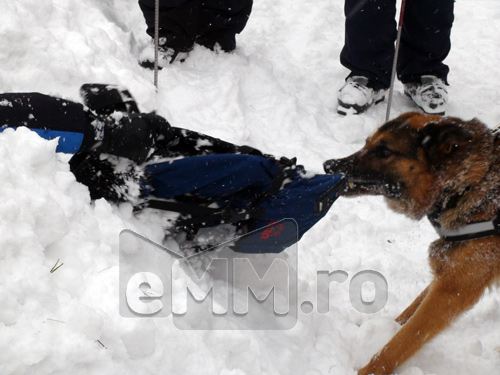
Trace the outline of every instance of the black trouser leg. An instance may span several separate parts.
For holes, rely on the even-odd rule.
[[[182,52],[189,51],[192,47],[198,34],[199,14],[199,0],[160,0],[159,17],[159,36],[167,40],[161,45]],[[145,18],[147,26],[147,34],[154,38],[154,24],[155,4],[155,0],[139,0],[139,4]]]
[[[361,75],[369,78],[374,88],[389,88],[394,52],[394,42],[397,36],[395,16],[396,11],[395,0],[345,0],[345,44],[340,57],[341,64],[352,71],[352,75]]]
[[[202,0],[201,3],[199,29],[197,42],[202,45],[212,49],[216,43],[219,43],[222,49],[226,51],[231,51],[236,47],[235,36],[243,30],[247,23],[252,9],[253,0]]]
[[[398,61],[398,77],[404,83],[418,81],[419,77],[427,74],[434,75],[446,81],[449,70],[448,66],[443,63],[451,48],[450,37],[452,25],[454,18],[453,12],[454,0],[407,0],[404,15],[400,53]]]

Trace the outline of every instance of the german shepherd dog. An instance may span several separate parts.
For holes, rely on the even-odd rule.
[[[368,194],[385,196],[389,207],[414,219],[429,218],[441,237],[430,245],[429,258],[433,276],[432,282],[396,320],[402,327],[383,349],[364,367],[358,371],[358,375],[379,374],[390,374],[437,334],[448,326],[463,312],[475,305],[486,289],[500,280],[500,233],[497,216],[500,210],[500,142],[486,126],[477,120],[464,121],[457,118],[428,115],[415,112],[404,114],[380,127],[361,150],[346,158],[326,161],[323,166],[328,174],[344,173],[348,181],[342,195],[353,196]]]

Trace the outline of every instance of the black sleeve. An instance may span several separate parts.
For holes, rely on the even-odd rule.
[[[116,113],[106,118],[106,123],[103,140],[95,145],[94,150],[100,153],[105,153],[127,158],[139,164],[143,163],[155,150],[158,144],[170,143],[175,134],[169,124],[164,118],[153,113]]]
[[[71,151],[63,151],[77,154],[96,153],[105,153],[127,158],[139,164],[143,162],[152,151],[157,141],[168,142],[172,135],[170,126],[165,119],[153,113],[146,114],[115,111],[98,114],[82,104],[38,93],[9,93],[0,95],[0,128],[25,126],[35,131],[42,130],[39,134],[48,139],[65,134],[59,141],[60,145],[71,143],[73,147]],[[106,96],[96,96],[93,100],[104,103],[108,103]]]
[[[78,135],[83,135],[83,140],[81,144],[81,148],[86,148],[91,146],[95,142],[97,135],[94,127],[90,124],[97,119],[81,104],[66,100],[38,93],[6,93],[0,95],[0,126],[5,127],[16,127],[25,126],[31,129],[37,129],[51,131],[72,133]]]
[[[167,142],[160,141],[156,143],[155,152],[155,156],[166,157],[192,156],[218,154],[241,154],[263,156],[263,153],[259,150],[246,145],[240,146],[197,132],[182,128],[172,127],[170,131],[170,137]]]

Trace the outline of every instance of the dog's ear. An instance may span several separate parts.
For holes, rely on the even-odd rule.
[[[445,128],[440,131],[438,140],[440,145],[440,151],[445,154],[449,154],[460,147],[462,147],[469,143],[473,138],[473,133],[461,127],[454,125],[445,126]]]
[[[443,160],[448,156],[461,149],[473,139],[473,133],[462,127],[455,124],[443,124],[429,123],[421,132],[421,143],[429,159],[437,161]]]

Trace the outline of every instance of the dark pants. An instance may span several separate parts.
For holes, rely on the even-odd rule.
[[[372,82],[373,88],[389,88],[397,33],[396,12],[395,0],[345,0],[345,13],[346,17],[345,32],[345,44],[340,57],[341,64],[352,71],[351,75],[360,75],[368,77]],[[454,0],[406,0],[397,70],[398,78],[404,83],[417,81],[421,75],[434,75],[446,81],[449,70],[448,66],[443,63],[451,48],[450,35],[454,17],[453,12]]]
[[[195,42],[212,49],[218,42],[224,50],[231,50],[235,48],[235,34],[240,33],[245,27],[251,12],[253,0],[160,0],[159,19],[159,36],[166,38],[165,46],[180,51],[189,51]],[[139,0],[139,4],[145,18],[147,26],[147,33],[154,38],[154,0]]]

